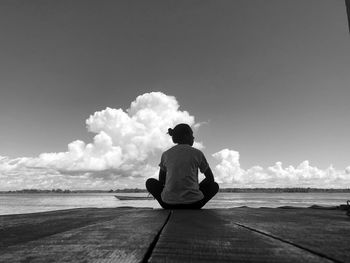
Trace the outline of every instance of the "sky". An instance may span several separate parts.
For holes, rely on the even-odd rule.
[[[109,1],[105,0],[47,1],[3,0],[0,5],[0,190],[13,190],[26,188],[103,189],[133,187],[144,188],[145,178],[157,176],[161,152],[173,146],[166,130],[180,122],[190,123],[195,131],[196,147],[204,152],[221,187],[323,187],[350,188],[349,130],[350,102],[350,38],[344,1],[338,0],[209,0]]]

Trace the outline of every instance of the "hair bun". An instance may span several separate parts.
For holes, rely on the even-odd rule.
[[[168,134],[171,136],[173,136],[173,129],[169,128],[168,130]]]

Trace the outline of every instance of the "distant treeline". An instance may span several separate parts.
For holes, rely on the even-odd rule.
[[[110,191],[102,190],[77,190],[61,189],[57,188],[59,189],[50,189],[52,190],[44,189],[27,189],[8,191],[0,191],[0,193],[60,193],[64,194],[69,193],[105,193]]]
[[[223,188],[219,190],[219,192],[228,193],[310,193],[318,192],[321,193],[350,193],[350,188],[339,189],[333,188]],[[132,188],[117,189],[113,190],[114,189],[108,190],[77,190],[61,189],[56,189],[47,190],[37,189],[26,189],[10,191],[0,191],[0,193],[60,193],[64,194],[69,193],[144,193],[148,191],[146,189]]]
[[[3,192],[8,193],[68,193],[75,192],[67,189],[53,189],[49,190],[45,189],[21,189],[23,190],[5,191],[7,192],[3,191],[1,192],[5,193]]]
[[[219,190],[219,192],[228,193],[232,193],[259,192],[269,193],[290,192],[298,192],[302,193],[311,192],[337,192],[335,193],[344,192],[350,192],[350,188],[343,189],[327,188],[295,188],[223,188]],[[128,189],[123,189],[111,190],[108,192],[123,193],[132,193],[143,192],[147,192],[147,190],[146,189],[130,188],[126,188]]]
[[[108,190],[75,190],[63,189],[57,188],[59,189],[25,189],[9,191],[0,191],[0,193],[64,193],[113,193],[140,193],[147,192],[147,190],[146,189],[132,188],[119,189],[113,190],[114,189]]]
[[[288,192],[295,193],[301,193],[316,192],[325,193],[323,192],[336,193],[340,193],[345,192],[345,193],[349,192],[350,194],[350,188],[339,189],[333,188],[301,188],[297,187],[295,188],[224,188],[219,190],[219,192],[229,192],[244,193],[248,192],[276,193],[290,193]]]

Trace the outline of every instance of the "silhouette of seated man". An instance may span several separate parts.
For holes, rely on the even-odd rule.
[[[168,129],[168,133],[176,145],[164,152],[161,157],[159,176],[159,180],[151,178],[146,181],[146,188],[154,197],[164,209],[200,209],[218,192],[219,188],[218,184],[214,180],[214,176],[204,155],[200,150],[192,147],[194,141],[193,132],[190,126],[186,124],[179,124],[173,128]],[[198,183],[198,169],[206,176],[202,182]]]

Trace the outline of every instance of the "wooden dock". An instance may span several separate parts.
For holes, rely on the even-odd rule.
[[[350,219],[343,210],[328,210],[301,208],[293,209],[271,208],[246,208],[189,210],[169,210],[137,208],[125,207],[127,208],[93,208],[77,209],[19,215],[8,215],[0,216],[0,262],[142,262],[350,262]]]

